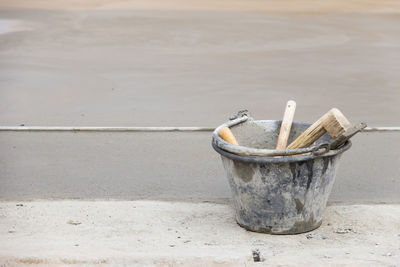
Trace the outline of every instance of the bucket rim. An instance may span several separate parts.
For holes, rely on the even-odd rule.
[[[344,145],[337,149],[333,150],[321,155],[317,155],[311,154],[302,156],[282,157],[276,157],[254,156],[243,156],[228,152],[220,148],[213,142],[212,143],[214,150],[221,155],[230,159],[250,163],[288,163],[305,161],[309,160],[313,160],[317,158],[330,157],[335,156],[341,154],[349,149],[353,145],[349,139]]]
[[[250,117],[246,116],[242,116],[242,117],[226,122],[215,129],[212,139],[212,146],[216,152],[228,158],[245,162],[260,163],[276,163],[295,162],[304,161],[317,158],[334,156],[342,153],[348,150],[352,145],[350,140],[346,141],[343,145],[336,149],[329,150],[329,145],[325,143],[315,146],[303,149],[289,150],[259,149],[238,146],[228,143],[219,136],[218,132],[223,127],[231,127],[246,121]],[[254,120],[251,118],[254,122],[276,122],[281,120]],[[301,122],[294,122],[301,124],[310,125],[312,124]],[[317,151],[321,149],[325,149],[322,153]],[[286,155],[286,157],[275,157],[280,155]],[[290,155],[300,155],[293,157],[287,157]],[[232,153],[240,150],[238,154]]]

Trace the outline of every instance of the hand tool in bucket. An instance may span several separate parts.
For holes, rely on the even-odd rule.
[[[231,130],[227,127],[224,127],[220,129],[219,134],[225,141],[234,145],[239,145],[236,139]]]
[[[334,149],[338,147],[361,130],[366,127],[366,123],[363,122],[353,127],[351,124],[341,111],[336,108],[333,108],[325,114],[308,128],[286,148],[291,149],[295,149],[308,147],[321,137],[323,134],[328,133],[332,137],[333,141],[330,145],[330,148]]]

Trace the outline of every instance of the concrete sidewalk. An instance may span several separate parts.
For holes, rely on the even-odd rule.
[[[369,205],[329,206],[326,211],[325,219],[321,227],[313,232],[291,236],[275,236],[250,232],[239,227],[234,220],[234,212],[230,204],[142,201],[46,201],[25,202],[0,202],[0,266],[40,265],[42,266],[67,265],[184,266],[257,266],[267,264],[285,266],[400,266],[400,205]],[[262,263],[255,262],[251,252],[257,248],[260,252]]]

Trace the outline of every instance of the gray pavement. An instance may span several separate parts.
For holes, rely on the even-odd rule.
[[[312,122],[332,107],[338,107],[353,121],[365,120],[372,126],[399,126],[400,77],[398,73],[400,58],[400,16],[396,13],[307,13],[293,14],[230,10],[162,10],[152,9],[54,10],[0,9],[2,29],[10,31],[0,36],[0,125],[69,125],[122,126],[216,126],[230,114],[241,108],[249,108],[257,118],[280,119],[287,99],[294,99],[299,103],[295,120]]]
[[[229,186],[219,156],[211,147],[211,132],[175,133],[81,133],[1,132],[0,137],[0,174],[1,180],[0,199],[72,198],[151,199],[206,200],[219,201],[230,197]],[[363,133],[353,137],[353,147],[342,156],[330,201],[352,203],[400,202],[400,135],[396,133]]]
[[[399,76],[400,48],[400,15],[395,12],[345,12],[305,12],[295,13],[235,10],[207,9],[169,10],[165,8],[64,10],[0,9],[0,125],[99,126],[216,126],[239,109],[248,108],[257,119],[280,119],[287,99],[297,100],[295,120],[312,122],[332,107],[339,107],[352,122],[364,120],[371,126],[399,126],[400,104]],[[210,133],[138,133],[132,134],[102,133],[21,133],[1,132],[0,137],[0,199],[53,198],[194,198],[217,199],[229,197],[229,191],[218,156],[210,148]],[[399,133],[379,133],[356,136],[353,147],[343,158],[331,201],[360,202],[399,202],[399,166]]]

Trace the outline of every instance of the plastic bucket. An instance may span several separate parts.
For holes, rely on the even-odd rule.
[[[213,135],[212,145],[221,156],[231,190],[236,214],[236,220],[239,225],[251,231],[274,234],[295,234],[314,230],[321,225],[324,210],[334,182],[336,172],[341,154],[352,146],[350,140],[336,150],[330,150],[325,144],[332,141],[327,133],[317,141],[314,147],[304,150],[281,151],[273,150],[276,144],[280,128],[281,121],[262,120],[255,121],[245,116],[224,124],[217,128]],[[227,143],[218,136],[218,129],[223,126],[231,126],[231,129],[241,146],[235,146]],[[289,143],[304,131],[311,124],[294,122],[292,128]],[[303,154],[295,156],[278,156],[286,153]]]

